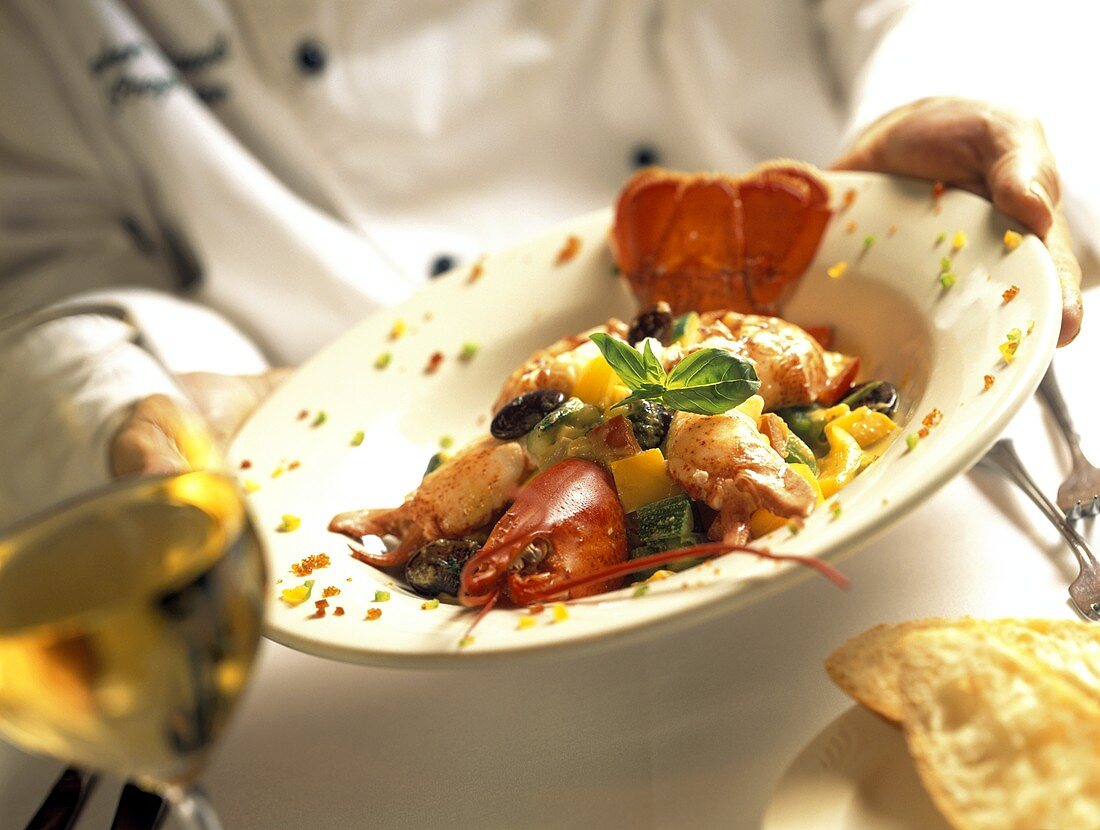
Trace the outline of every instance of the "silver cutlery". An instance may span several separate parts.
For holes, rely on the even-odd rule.
[[[1003,438],[997,441],[979,462],[979,466],[999,471],[1020,488],[1036,505],[1067,541],[1079,564],[1079,573],[1069,586],[1070,602],[1082,616],[1090,620],[1100,622],[1100,564],[1092,550],[1063,513],[1039,488],[1025,468],[1015,450],[1011,439]]]
[[[26,826],[26,830],[69,830],[75,823],[89,795],[97,783],[97,775],[86,773],[76,767],[68,767],[61,775],[55,783],[39,808]]]
[[[1080,437],[1073,424],[1056,379],[1052,363],[1048,369],[1038,389],[1039,394],[1047,405],[1069,447],[1072,460],[1072,470],[1057,491],[1056,500],[1058,506],[1072,522],[1082,516],[1093,516],[1100,512],[1100,470],[1089,462],[1080,448]]]

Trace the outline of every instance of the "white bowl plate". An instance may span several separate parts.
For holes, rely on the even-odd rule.
[[[731,554],[653,585],[641,598],[628,588],[569,606],[565,621],[543,612],[534,626],[519,628],[520,609],[494,609],[480,622],[472,642],[459,646],[472,612],[445,602],[430,610],[394,576],[350,558],[344,539],[325,529],[334,513],[354,508],[395,506],[418,484],[428,459],[447,438],[459,446],[487,431],[491,407],[504,380],[532,351],[616,316],[630,320],[637,309],[623,280],[616,278],[606,238],[611,214],[604,211],[568,222],[544,236],[441,278],[398,307],[380,312],[341,336],[307,363],[255,413],[234,441],[230,454],[242,477],[260,485],[250,498],[273,575],[266,634],[294,648],[341,660],[402,665],[460,662],[549,650],[668,625],[689,625],[708,615],[759,600],[808,576],[806,567]],[[835,562],[890,525],[979,458],[1038,384],[1057,343],[1061,304],[1053,265],[1039,239],[1029,236],[1012,252],[1002,244],[1005,229],[1019,229],[981,198],[950,190],[934,201],[929,184],[869,174],[829,173],[836,213],[784,316],[801,325],[834,325],[837,349],[862,356],[862,378],[891,380],[899,388],[901,437],[918,431],[925,416],[938,409],[943,418],[912,451],[901,439],[839,495],[841,515],[820,508],[796,536],[782,528],[765,540],[773,551],[811,555]],[[310,601],[293,608],[273,598],[304,581],[291,572],[291,564],[325,551],[333,564],[310,575],[316,582]],[[1012,328],[1023,333],[1015,360],[1006,365],[998,349]],[[310,618],[325,586],[338,589],[324,618]],[[577,255],[561,265],[555,261],[569,235],[581,242]],[[941,259],[949,256],[958,281],[948,289],[940,284]],[[301,518],[298,530],[277,533],[284,513]],[[465,362],[458,357],[466,343],[477,343],[477,356]],[[839,279],[826,274],[837,262],[847,263]],[[443,359],[434,373],[424,371],[437,352]],[[393,356],[384,370],[374,366],[383,353]],[[956,252],[951,243],[960,230],[967,238]],[[389,591],[389,601],[374,602],[376,590]],[[1010,302],[1002,294],[1013,285],[1020,289]],[[383,612],[373,621],[364,618],[371,607]],[[359,430],[366,435],[360,446],[351,446]],[[395,323],[406,331],[393,339]],[[856,197],[843,208],[848,190]]]
[[[837,718],[812,740],[792,763],[779,782],[763,821],[762,830],[804,830],[811,827],[817,830],[949,830],[949,826],[923,788],[901,731],[860,706],[854,706]]]

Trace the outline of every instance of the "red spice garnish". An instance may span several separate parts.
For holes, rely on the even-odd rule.
[[[858,226],[854,220],[849,220],[845,227],[846,232],[850,234],[855,232]]]
[[[850,188],[844,193],[842,201],[842,210],[849,208],[855,201],[857,194],[856,190],[854,188]]]
[[[298,460],[292,460],[287,466],[287,470],[292,470],[296,469],[300,466],[301,462]]]
[[[932,199],[937,199],[941,197],[945,189],[944,182],[940,181],[935,181],[932,188]]]
[[[944,414],[937,408],[933,408],[929,413],[925,415],[922,421],[923,426],[918,432],[919,437],[923,439],[928,437],[930,429],[938,426],[941,422]]]
[[[341,606],[337,606],[334,610],[334,616],[340,617],[345,615],[345,609]]]
[[[934,212],[937,216],[938,215],[942,213],[942,205],[938,204],[937,203],[934,207]]]
[[[429,311],[425,311],[422,318],[424,322],[430,322],[433,318],[433,314]]]
[[[248,469],[252,467],[252,462],[247,459],[242,459],[240,463],[240,469],[245,470],[243,469]]]
[[[297,416],[297,420],[303,420],[307,418],[309,414],[308,410],[303,409],[299,412]]]
[[[993,375],[985,374],[983,380],[984,380],[983,391],[987,391],[993,387],[995,380]]]
[[[559,266],[566,263],[575,258],[581,247],[581,242],[580,238],[574,235],[569,235],[559,251],[555,260],[555,265]]]
[[[337,587],[333,586],[329,586],[324,588],[322,592],[322,597],[326,598],[335,596],[341,593],[341,589]]]
[[[887,234],[892,236],[898,230],[898,226],[895,224],[891,224],[887,230]]]
[[[432,374],[436,372],[444,360],[444,354],[440,351],[435,351],[430,357],[424,369],[424,374]]]
[[[484,257],[480,257],[471,268],[467,281],[469,285],[479,280],[483,274],[483,267]]]
[[[1002,298],[1004,303],[1011,302],[1020,293],[1020,289],[1017,285],[1012,285],[1002,293]]]
[[[364,619],[368,621],[376,620],[380,618],[382,614],[382,610],[379,608],[371,608],[367,610],[367,611]]]
[[[307,556],[297,563],[291,564],[291,571],[297,576],[308,576],[316,569],[329,566],[331,562],[327,553],[319,553],[319,554]]]

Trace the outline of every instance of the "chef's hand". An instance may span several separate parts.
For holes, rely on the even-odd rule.
[[[109,451],[109,464],[113,476],[173,474],[210,466],[247,417],[293,370],[281,367],[256,376],[231,376],[208,373],[193,373],[177,376],[176,381],[193,403],[193,407],[182,405],[178,400],[162,395],[154,395],[141,400],[132,407],[112,439]]]
[[[866,129],[849,150],[833,163],[833,169],[873,171],[942,181],[945,185],[963,188],[991,200],[999,210],[1019,221],[1044,240],[1057,268],[1063,300],[1060,346],[1071,342],[1080,330],[1082,311],[1080,266],[1073,254],[1069,234],[1061,208],[1058,172],[1039,121],[985,102],[957,98],[937,97],[919,100],[888,113]]]

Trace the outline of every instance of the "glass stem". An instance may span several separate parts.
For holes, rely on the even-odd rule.
[[[164,796],[176,814],[177,822],[187,830],[224,830],[210,799],[198,785],[192,784],[182,787],[171,787],[164,792]]]

